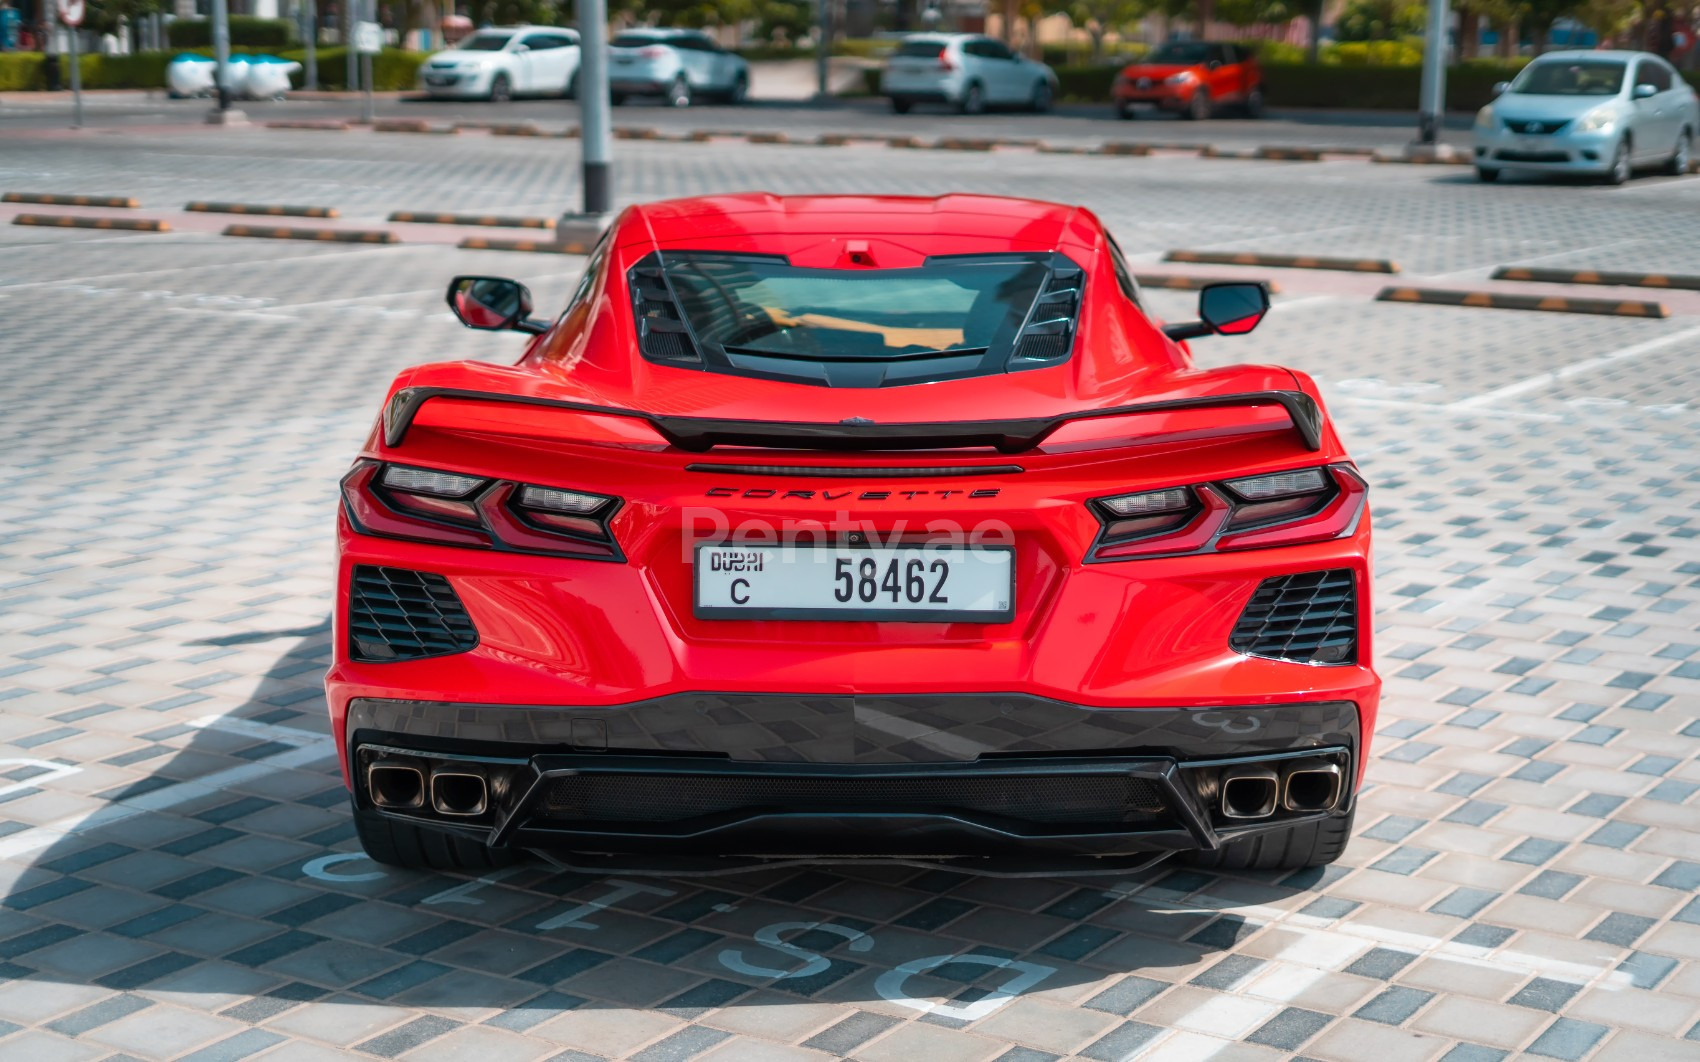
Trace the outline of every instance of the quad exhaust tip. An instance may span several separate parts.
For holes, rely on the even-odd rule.
[[[1230,768],[1222,773],[1220,806],[1223,817],[1231,819],[1255,819],[1267,817],[1275,812],[1281,788],[1279,775],[1272,767],[1261,765],[1248,765]]]
[[[373,803],[380,808],[403,809],[415,809],[423,807],[426,787],[422,770],[412,765],[381,761],[369,765],[367,773],[367,787]]]
[[[430,781],[430,795],[433,810],[440,815],[458,817],[469,817],[483,814],[489,805],[487,781],[482,774],[446,770],[433,772]]]
[[[1296,812],[1314,812],[1331,810],[1338,803],[1342,786],[1342,774],[1340,766],[1332,762],[1302,761],[1287,770],[1282,780],[1281,803],[1286,810]]]

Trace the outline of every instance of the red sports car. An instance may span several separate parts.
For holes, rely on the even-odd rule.
[[[1113,238],[1082,208],[996,197],[783,197],[745,193],[630,207],[608,229],[563,313],[537,320],[526,288],[506,278],[456,277],[447,298],[465,325],[531,337],[512,367],[463,360],[403,371],[342,488],[330,710],[361,841],[372,858],[397,865],[478,868],[532,849],[574,867],[664,870],[763,861],[880,858],[1012,873],[1130,869],[1180,851],[1213,867],[1270,868],[1325,864],[1345,846],[1377,706],[1379,680],[1371,665],[1367,491],[1306,376],[1277,366],[1194,367],[1185,340],[1250,332],[1269,308],[1262,286],[1227,282],[1202,291],[1199,322],[1162,325],[1152,318]]]

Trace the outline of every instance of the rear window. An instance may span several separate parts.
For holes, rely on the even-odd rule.
[[[1510,91],[1518,94],[1585,96],[1613,96],[1620,91],[1626,71],[1626,63],[1619,61],[1595,60],[1548,60],[1531,63],[1514,82]]]
[[[639,48],[659,44],[668,44],[672,42],[665,38],[651,34],[637,33],[623,33],[615,36],[611,42],[611,46],[625,48]]]
[[[943,256],[909,269],[815,269],[792,266],[783,257],[671,251],[634,266],[632,280],[641,327],[665,330],[680,321],[700,367],[736,374],[778,377],[835,386],[877,386],[979,375],[1058,363],[1070,354],[1083,272],[1060,254]],[[678,361],[661,347],[643,346],[653,360]]]
[[[945,42],[935,39],[913,39],[901,41],[894,54],[901,57],[922,58],[932,58],[938,56],[946,47]]]

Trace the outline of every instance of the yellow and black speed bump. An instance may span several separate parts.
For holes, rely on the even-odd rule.
[[[752,144],[787,144],[792,143],[791,137],[784,132],[772,131],[758,131],[745,134],[746,142]]]
[[[321,120],[290,119],[286,120],[275,120],[264,122],[265,128],[281,129],[339,131],[347,131],[350,127],[351,123],[347,121],[335,120]]]
[[[239,224],[226,227],[222,234],[228,236],[351,243],[387,244],[399,242],[393,232],[378,230],[354,230],[256,226]]]
[[[1646,318],[1664,318],[1670,315],[1662,303],[1646,301],[1563,297],[1507,293],[1397,287],[1388,287],[1376,295],[1377,301],[1421,304]]]
[[[1097,146],[1095,154],[1114,156],[1149,156],[1152,150],[1150,145],[1145,143],[1118,141],[1110,141]]]
[[[931,147],[932,143],[913,136],[895,136],[884,138],[888,147],[903,149],[925,149]]]
[[[488,134],[494,136],[535,137],[540,137],[545,135],[540,127],[532,123],[501,123],[488,126]]]
[[[373,132],[436,134],[456,134],[459,130],[454,126],[437,126],[424,119],[413,119],[394,118],[375,120],[372,124]]]
[[[191,212],[249,215],[280,216],[314,218],[336,218],[340,214],[335,207],[289,206],[265,204],[251,204],[196,201],[186,205],[184,209]]]
[[[553,229],[556,224],[555,218],[468,214],[397,211],[389,215],[388,221],[433,224],[534,229]]]
[[[471,249],[580,255],[588,254],[592,245],[579,241],[567,241],[563,242],[549,241],[514,240],[495,239],[480,237],[469,237],[459,242],[458,247],[464,249]]]
[[[89,217],[65,215],[19,214],[12,219],[14,225],[154,232],[170,232],[170,227],[165,221],[154,219],[113,217]]]
[[[934,149],[943,150],[979,152],[991,152],[996,146],[996,141],[988,139],[948,137],[939,139],[933,146]]]
[[[1183,275],[1153,274],[1136,274],[1134,278],[1139,287],[1154,289],[1186,291],[1196,291],[1212,284],[1229,282],[1246,283],[1238,278],[1206,277]],[[1279,293],[1280,289],[1274,282],[1266,280],[1251,281],[1258,283],[1271,293]]]
[[[1319,149],[1302,147],[1260,146],[1255,150],[1255,157],[1262,159],[1289,161],[1321,161],[1323,152]]]
[[[63,206],[120,208],[134,209],[139,207],[139,201],[133,197],[44,194],[46,193],[7,192],[0,196],[0,202]]]
[[[1608,286],[1625,286],[1685,290],[1700,290],[1700,275],[1686,275],[1595,270],[1578,270],[1532,267],[1499,267],[1492,275],[1492,279],[1514,280],[1569,284]]]
[[[1174,250],[1165,255],[1165,261],[1201,264],[1239,265],[1268,267],[1378,273],[1399,273],[1398,265],[1390,260],[1341,258],[1301,255],[1270,254],[1247,252],[1221,252]]]
[[[851,136],[844,134],[822,134],[817,136],[814,142],[817,146],[847,146],[853,141]]]
[[[662,138],[660,130],[651,128],[616,127],[611,131],[615,139],[634,140],[658,140]]]

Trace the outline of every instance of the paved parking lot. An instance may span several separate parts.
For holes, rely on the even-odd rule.
[[[23,1059],[558,1059],[1173,1060],[1700,1059],[1700,310],[1670,294],[1671,318],[1644,320],[1373,303],[1361,277],[1243,269],[1283,284],[1274,316],[1250,339],[1198,342],[1202,361],[1280,360],[1316,374],[1375,494],[1380,663],[1390,682],[1355,840],[1338,866],[1294,875],[1206,874],[1171,864],[1125,879],[990,880],[937,871],[832,868],[707,879],[597,878],[526,865],[475,879],[384,870],[358,855],[324,721],[334,488],[396,368],[427,359],[512,356],[518,339],[460,330],[440,300],[452,272],[515,274],[557,306],[583,266],[578,257],[455,250],[442,242],[366,247],[218,237],[215,224],[162,235],[40,229],[0,225],[0,881],[0,1057]],[[1176,247],[1393,257],[1414,280],[1469,288],[1501,264],[1700,271],[1700,180],[1642,179],[1625,188],[1474,185],[1451,168],[810,148],[621,143],[617,184],[624,202],[712,190],[992,192],[1083,202],[1106,217],[1142,270]],[[331,205],[362,227],[397,209],[553,213],[576,203],[573,141],[246,130],[0,139],[0,190],[137,195],[143,215],[176,213],[191,198]],[[1191,296],[1157,291],[1150,299],[1167,316],[1187,314]]]

